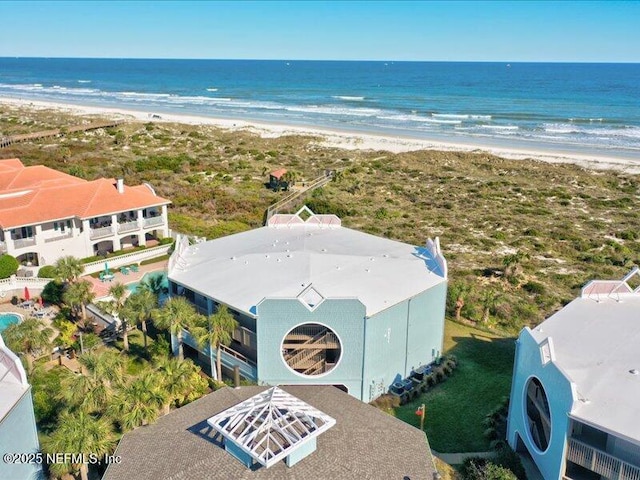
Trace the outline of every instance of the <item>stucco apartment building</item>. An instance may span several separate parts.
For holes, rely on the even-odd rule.
[[[434,362],[442,353],[448,266],[437,241],[428,240],[424,247],[410,245],[343,227],[336,215],[317,215],[305,207],[293,215],[273,215],[267,226],[191,246],[185,239],[177,241],[168,269],[170,295],[186,296],[202,314],[211,314],[222,304],[226,305],[239,323],[230,346],[220,349],[221,361],[228,368],[238,365],[242,376],[261,384],[336,384],[358,399],[368,402],[386,392],[393,383],[410,375],[413,369]],[[199,347],[185,330],[186,351],[207,365],[218,352]]]
[[[167,218],[167,205],[171,202],[158,196],[150,185],[126,186],[122,179],[101,179],[87,181],[41,165],[26,166],[18,159],[0,160],[0,253],[7,253],[15,257],[24,265],[40,266],[54,263],[59,257],[71,255],[80,258],[103,254],[133,246],[146,245],[148,241],[165,237],[169,234]]]
[[[508,424],[507,440],[514,449],[529,454],[546,480],[593,480],[597,479],[640,480],[640,271],[636,268],[621,280],[611,281],[594,280],[584,287],[580,296],[534,329],[524,328],[517,342]]]
[[[34,480],[41,477],[41,469],[37,462],[28,462],[27,455],[39,453],[39,446],[31,391],[31,387],[28,383],[25,370],[19,358],[6,347],[0,335],[0,451],[3,455],[7,454],[11,455],[0,462],[0,478],[16,480]],[[14,458],[13,454],[25,454],[22,460]]]

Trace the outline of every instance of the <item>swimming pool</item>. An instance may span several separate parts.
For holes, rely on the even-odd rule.
[[[0,333],[9,326],[13,324],[17,324],[22,320],[22,316],[18,314],[12,313],[2,313],[0,316]]]
[[[168,280],[165,272],[161,271],[156,272],[151,272],[147,273],[137,282],[130,283],[126,285],[127,289],[134,293],[136,292],[140,283],[146,281],[150,278],[162,277],[161,284],[168,292]]]

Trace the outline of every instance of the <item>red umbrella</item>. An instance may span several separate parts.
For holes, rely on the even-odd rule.
[[[24,297],[25,301],[31,300],[30,299],[30,293],[27,286],[25,286],[24,289]]]
[[[39,298],[39,303],[42,308],[43,305],[43,299],[41,295]]]

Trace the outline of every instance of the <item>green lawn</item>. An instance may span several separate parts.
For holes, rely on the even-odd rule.
[[[458,357],[459,365],[453,375],[443,383],[409,403],[396,409],[397,417],[419,428],[419,417],[414,413],[421,402],[426,404],[425,430],[432,448],[439,452],[462,452],[485,451],[490,448],[483,434],[485,428],[482,424],[483,419],[504,397],[509,396],[515,347],[514,338],[505,338],[452,322],[448,320],[445,325],[445,351]]]

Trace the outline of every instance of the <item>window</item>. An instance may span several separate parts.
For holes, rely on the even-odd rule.
[[[529,435],[536,447],[543,452],[548,449],[551,433],[551,418],[548,400],[544,387],[537,378],[533,377],[527,383],[525,401],[525,410],[527,418],[527,424],[529,428]]]
[[[283,339],[281,352],[284,362],[294,371],[305,376],[315,376],[330,372],[337,364],[341,356],[341,344],[336,334],[326,326],[318,324],[308,323],[293,328]]]

